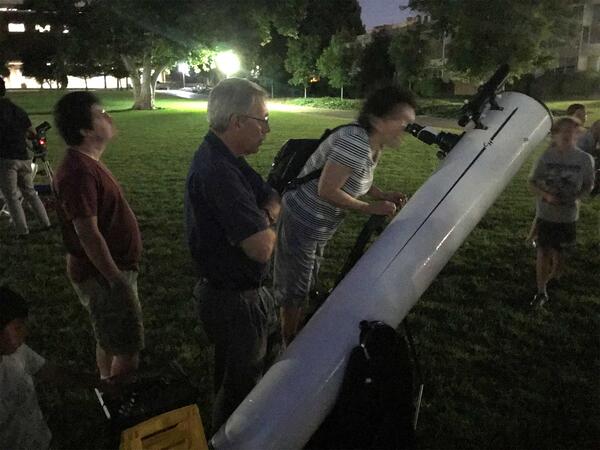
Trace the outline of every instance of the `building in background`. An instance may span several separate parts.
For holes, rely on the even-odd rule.
[[[572,46],[565,47],[559,51],[558,68],[567,71],[600,71],[600,0],[587,0],[576,6],[576,16],[581,18],[578,20],[579,28],[576,40]]]
[[[23,63],[20,58],[18,49],[26,47],[27,39],[31,37],[31,33],[48,33],[51,29],[50,25],[45,23],[36,12],[25,8],[25,0],[0,0],[0,34],[3,48],[0,53],[6,66],[5,75],[6,87],[10,89],[53,88],[57,87],[56,81],[48,81],[42,85],[33,77],[23,76]],[[95,89],[128,87],[128,79],[118,79],[112,76],[96,76],[85,79],[76,77],[68,76],[67,88],[82,89]],[[68,35],[68,29],[64,28],[62,32]],[[34,14],[38,17],[37,21],[33,20]],[[50,61],[45,64],[51,65]]]

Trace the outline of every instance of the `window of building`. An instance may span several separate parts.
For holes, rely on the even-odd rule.
[[[8,30],[10,33],[14,33],[25,32],[25,24],[23,23],[9,23],[8,26]]]
[[[558,70],[562,72],[573,72],[576,70],[577,66],[577,57],[573,57],[569,56],[570,57],[563,57],[559,58],[559,61]]]
[[[51,30],[51,26],[49,25],[42,26],[38,24],[35,25],[35,30],[41,33],[48,32]]]
[[[592,12],[592,20],[590,30],[590,38],[589,43],[600,43],[600,4],[594,4]]]
[[[582,29],[582,44],[589,44],[590,42],[590,27],[588,26],[583,26]]]

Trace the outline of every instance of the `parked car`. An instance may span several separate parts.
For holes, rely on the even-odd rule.
[[[177,88],[177,87],[176,83],[170,82],[163,82],[157,81],[156,86],[156,90],[168,90],[172,89]]]

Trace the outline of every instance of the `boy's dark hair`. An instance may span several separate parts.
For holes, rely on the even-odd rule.
[[[8,286],[2,285],[0,288],[0,330],[4,329],[8,323],[15,319],[19,318],[23,319],[28,316],[28,307],[26,302],[23,297],[9,288]]]
[[[578,120],[571,117],[562,117],[554,122],[551,128],[551,133],[552,135],[556,134],[560,132],[564,129],[569,127],[577,129],[581,126]]]
[[[566,113],[569,117],[570,116],[574,115],[577,111],[582,110],[586,110],[585,105],[579,103],[576,103],[569,105],[566,111]]]
[[[384,118],[393,112],[396,107],[403,104],[416,109],[416,101],[414,95],[409,91],[396,86],[388,86],[379,89],[370,94],[364,102],[361,109],[357,120],[359,124],[369,132],[372,130],[371,118],[375,117],[380,118]]]
[[[93,128],[91,107],[95,104],[100,104],[99,100],[94,94],[84,91],[77,91],[64,95],[54,107],[54,120],[61,136],[68,145],[80,145],[83,141],[83,137],[80,130],[84,129],[88,130]]]
[[[6,90],[5,82],[3,78],[1,76],[0,79],[0,98],[5,96]]]

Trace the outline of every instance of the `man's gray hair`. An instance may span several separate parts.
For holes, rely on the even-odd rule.
[[[267,95],[266,91],[257,84],[245,79],[239,78],[229,78],[221,81],[218,85],[214,87],[209,96],[208,103],[208,121],[211,129],[218,132],[223,132],[227,129],[230,119],[233,114],[238,114],[242,115],[248,113],[256,101],[263,100]]]

